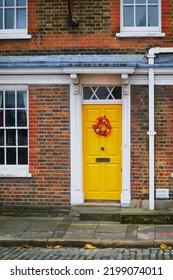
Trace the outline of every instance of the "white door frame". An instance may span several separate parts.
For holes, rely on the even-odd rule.
[[[81,91],[82,79],[80,82],[77,74],[71,74],[70,95],[70,114],[71,148],[71,205],[79,205],[84,203],[83,184],[83,177],[82,175],[83,171],[82,148],[82,96]],[[130,87],[128,78],[128,74],[117,75],[116,80],[118,83],[118,85],[122,84],[122,182],[121,205],[123,207],[129,207],[131,202],[130,169],[130,105]],[[93,79],[97,85],[101,81],[105,83],[105,79],[107,84],[111,84],[112,77],[107,76],[104,80],[102,75],[101,80],[98,76],[98,80],[90,78],[90,84],[93,84]]]

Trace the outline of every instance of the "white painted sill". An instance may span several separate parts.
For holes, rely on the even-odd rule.
[[[31,178],[32,176],[32,174],[30,173],[23,174],[21,173],[10,173],[12,174],[4,173],[0,173],[0,178]]]
[[[115,36],[119,38],[127,38],[125,37],[129,38],[132,37],[130,38],[137,37],[165,37],[165,33],[159,32],[119,32],[121,33],[116,33]]]
[[[0,40],[11,39],[31,39],[32,37],[32,35],[26,34],[0,34]]]

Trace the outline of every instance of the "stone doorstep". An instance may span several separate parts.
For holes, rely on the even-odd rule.
[[[173,224],[173,214],[172,212],[168,213],[164,213],[158,212],[159,213],[155,212],[157,213],[151,213],[145,214],[139,213],[141,214],[126,214],[124,213],[120,215],[120,223],[127,224]]]
[[[159,211],[151,212],[146,212],[140,213],[136,211],[136,213],[132,212],[126,212],[116,211],[118,212],[112,211],[108,212],[108,211],[105,212],[103,211],[99,213],[96,211],[86,211],[88,210],[81,212],[79,215],[80,220],[88,221],[86,220],[95,221],[110,221],[119,222],[123,224],[173,224],[173,212],[163,212]]]

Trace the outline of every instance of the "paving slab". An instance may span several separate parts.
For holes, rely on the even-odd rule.
[[[38,238],[36,237],[43,238],[48,238],[52,236],[53,235],[53,231],[27,231],[23,233],[20,235],[20,238],[27,238],[25,237],[32,238]]]
[[[78,238],[90,238],[94,237],[95,233],[95,231],[93,230],[80,229],[76,230],[71,230],[69,229],[64,235],[64,237],[68,237],[68,238],[70,237],[75,238],[73,237]]]
[[[158,225],[160,226],[156,226],[155,229],[155,239],[158,240],[164,240],[166,238],[170,240],[173,240],[173,227],[172,225],[168,225],[164,226],[162,225]]]
[[[138,229],[138,225],[137,225],[131,224],[133,225],[128,225],[127,229],[126,238],[132,240],[136,240],[137,238]]]
[[[32,221],[30,225],[29,226],[28,231],[36,231],[34,232],[39,231],[37,232],[46,231],[53,231],[58,227],[61,222],[61,220],[59,221],[46,221],[46,222],[43,220],[39,221]]]
[[[140,225],[138,226],[138,230],[137,239],[140,240],[154,240],[155,238],[155,226],[153,225]]]
[[[102,232],[117,232],[115,233],[120,234],[124,232],[126,233],[127,229],[127,225],[122,225],[115,223],[106,223],[100,222],[100,224],[99,224],[97,229],[97,233]]]

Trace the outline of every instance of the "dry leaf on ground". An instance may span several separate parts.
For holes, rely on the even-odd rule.
[[[96,249],[96,247],[90,244],[85,244],[84,249]]]
[[[46,248],[49,249],[59,249],[63,247],[60,245],[47,245]]]
[[[27,244],[25,244],[21,247],[28,249],[31,248],[32,248],[34,247]]]
[[[160,245],[161,250],[162,249],[167,249],[167,245],[163,243]]]

